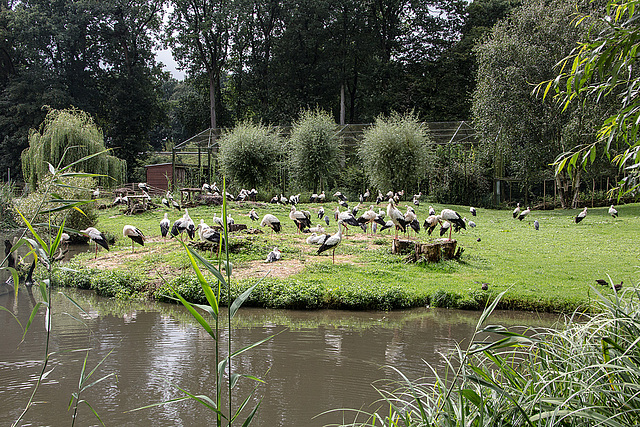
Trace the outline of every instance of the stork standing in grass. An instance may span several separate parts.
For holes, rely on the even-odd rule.
[[[162,237],[166,240],[166,237],[170,229],[170,222],[168,218],[168,213],[164,212],[164,217],[160,222],[160,228]]]
[[[109,252],[109,247],[108,242],[102,233],[93,227],[89,227],[84,230],[80,230],[79,233],[84,235],[95,243],[95,258],[97,258],[97,250],[98,244],[104,248]]]
[[[123,228],[123,236],[131,239],[132,245],[132,254],[134,251],[134,242],[140,244],[138,245],[144,246],[145,237],[143,233],[138,229],[134,226],[130,225],[125,225]]]
[[[471,212],[472,216],[476,216],[477,214],[477,212],[475,208],[474,207],[470,207],[470,214]]]
[[[529,207],[528,207],[523,211],[522,211],[518,217],[518,220],[522,221],[527,215],[529,215],[531,211]]]
[[[373,223],[377,223],[384,227],[385,221],[375,212],[372,204],[369,209],[362,214],[357,220],[361,224],[367,224],[372,223],[372,235],[374,234],[373,227]]]
[[[429,206],[429,216],[434,216],[436,215],[436,211],[434,207],[433,209],[433,206]]]
[[[449,209],[443,209],[440,215],[442,219],[451,223],[452,227],[449,226],[449,240],[451,240],[451,236],[452,228],[453,227],[456,227],[457,230],[462,229],[466,229],[466,225],[463,219],[458,213],[453,210]]]
[[[308,228],[312,225],[310,220],[303,211],[298,211],[295,206],[292,205],[290,210],[289,217],[296,225],[298,232],[302,231],[304,228]]]
[[[517,203],[517,205],[515,209],[513,211],[512,215],[514,219],[519,217],[520,211],[520,203]]]
[[[363,230],[363,232],[366,232],[366,226],[358,221],[352,213],[351,211],[347,210],[340,213],[338,209],[337,216],[337,220],[341,220],[345,229],[345,236],[348,230],[347,224],[351,226],[360,226]]]
[[[338,229],[337,233],[326,238],[320,247],[317,252],[318,256],[321,253],[330,249],[332,250],[332,263],[335,263],[335,249],[341,242],[342,238],[342,234],[341,227],[343,223],[343,220],[338,220]]]
[[[325,211],[323,207],[321,206],[319,209],[317,214],[318,218],[318,219],[322,219],[324,217],[325,213]]]
[[[259,219],[258,215],[253,207],[249,213],[249,216],[252,221],[257,221]]]
[[[265,214],[261,222],[261,226],[263,227],[267,226],[271,228],[273,232],[278,233],[281,231],[281,224],[277,217],[271,214]]]
[[[612,204],[609,209],[608,212],[613,218],[617,218],[618,216],[618,212],[615,208],[613,204]]]
[[[587,213],[587,207],[585,207],[575,218],[575,223],[579,223],[580,222],[586,217]]]
[[[398,228],[404,233],[406,232],[406,222],[404,216],[401,211],[396,208],[394,202],[392,198],[390,198],[388,203],[387,210],[387,215],[396,227],[396,232],[395,239],[398,240]]]

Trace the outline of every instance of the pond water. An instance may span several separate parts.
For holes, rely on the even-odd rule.
[[[272,339],[240,355],[233,364],[239,372],[261,378],[266,382],[258,385],[251,403],[262,402],[252,426],[319,426],[342,421],[343,413],[320,414],[331,409],[344,408],[376,409],[380,404],[371,405],[380,397],[372,385],[382,378],[399,378],[387,365],[392,365],[414,380],[428,374],[427,362],[444,369],[441,354],[449,352],[457,342],[466,345],[473,332],[480,313],[429,308],[388,312],[300,311],[241,308],[235,320],[232,335],[233,351],[274,334]],[[55,289],[53,301],[53,332],[50,344],[52,371],[40,387],[35,399],[38,403],[28,411],[21,425],[53,426],[70,425],[73,410],[67,411],[72,392],[76,391],[85,353],[73,350],[90,348],[87,372],[106,356],[104,363],[95,371],[94,380],[113,373],[111,377],[87,390],[83,395],[108,426],[178,426],[215,425],[215,417],[203,407],[192,401],[173,403],[132,412],[126,411],[181,396],[177,386],[194,393],[215,396],[215,342],[196,324],[183,307],[170,304],[127,302],[97,297],[91,292],[62,289],[87,312],[83,312]],[[1,345],[0,350],[0,425],[11,425],[24,408],[40,370],[44,352],[44,310],[40,310],[22,343],[22,331],[15,319],[4,310],[0,310]],[[491,324],[551,326],[559,316],[517,312],[494,313]],[[22,287],[16,301],[11,294],[0,296],[0,305],[12,310],[24,326],[39,295],[31,295]],[[257,385],[250,380],[242,380],[234,392],[234,405],[238,405]],[[80,406],[78,425],[100,425],[87,406]],[[228,331],[224,330],[221,348],[225,356]],[[352,421],[354,416],[347,414],[344,421]]]

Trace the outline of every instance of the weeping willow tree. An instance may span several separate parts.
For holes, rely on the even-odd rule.
[[[29,147],[23,151],[21,159],[24,179],[30,184],[33,190],[37,189],[38,184],[49,171],[47,162],[57,166],[62,159],[62,166],[70,164],[82,158],[105,150],[104,137],[102,132],[86,112],[74,108],[61,110],[50,109],[39,130],[32,129],[29,136]],[[101,186],[110,186],[124,182],[126,174],[126,162],[106,153],[90,158],[81,164],[82,172],[106,175],[98,179]]]

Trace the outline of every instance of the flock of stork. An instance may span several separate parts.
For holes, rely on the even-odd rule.
[[[375,201],[376,205],[386,201],[387,205],[386,211],[380,209],[376,212],[373,204],[358,217],[361,204],[368,202],[371,195],[369,190],[359,196],[359,203],[349,210],[347,197],[339,191],[333,195],[338,204],[333,214],[334,220],[339,224],[336,234],[327,234],[321,224],[312,227],[311,212],[307,210],[298,210],[296,206],[300,201],[300,193],[287,198],[282,194],[272,197],[269,203],[287,205],[291,205],[289,217],[294,223],[298,233],[311,233],[306,240],[308,244],[319,245],[317,254],[332,250],[332,262],[335,262],[335,250],[343,240],[343,226],[347,235],[349,226],[359,227],[368,234],[370,225],[372,235],[386,229],[395,228],[395,239],[398,239],[398,231],[407,234],[410,229],[416,233],[420,232],[420,225],[414,208],[410,205],[406,205],[407,210],[403,214],[398,208],[398,204],[405,192],[388,192],[385,196],[379,191]],[[197,232],[201,241],[207,241],[217,245],[224,242],[224,238],[221,231],[224,219],[213,214],[213,227],[209,226],[202,218],[197,226],[185,208],[182,217],[171,223],[166,212],[159,224],[162,238],[181,237],[185,232],[190,239],[194,239]],[[438,215],[433,207],[429,205],[429,216],[424,220],[423,227],[429,235],[440,225],[440,237],[448,233],[451,240],[451,233],[468,227],[475,228],[476,224],[452,209],[445,208]],[[143,246],[146,238],[142,231],[132,225],[124,225],[123,236],[131,239],[133,252],[135,243]],[[96,243],[96,258],[98,244],[109,251],[108,242],[102,233],[92,226],[79,232]],[[270,227],[275,234],[281,232],[282,224],[275,215],[268,213],[263,216],[260,227]],[[243,190],[235,197],[227,192],[226,197],[233,201],[256,200],[257,190]],[[167,207],[182,210],[180,204],[175,201],[171,193],[167,192],[161,203]],[[521,221],[531,213],[530,207],[521,210],[519,202],[513,212],[513,218]],[[280,252],[276,246],[267,256],[266,262],[273,262],[282,258]],[[202,190],[208,194],[219,195],[220,192],[215,182],[213,185],[204,184]],[[327,199],[323,190],[320,194],[311,194],[309,202],[314,203],[322,203]],[[329,225],[330,219],[321,205],[317,211],[317,218]],[[587,216],[587,207],[575,217],[575,224],[580,222]],[[253,222],[261,219],[253,207],[248,215]],[[413,194],[412,203],[418,207],[422,193]],[[149,188],[143,183],[139,183],[139,189],[148,196]],[[613,204],[609,209],[609,214],[616,218],[618,213]],[[470,214],[475,217],[478,213],[474,207],[469,207]],[[229,214],[226,220],[228,225],[235,223]],[[534,220],[534,229],[539,230],[539,221]]]

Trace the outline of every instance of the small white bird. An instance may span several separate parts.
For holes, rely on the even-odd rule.
[[[618,211],[615,209],[613,204],[612,204],[608,211],[609,215],[610,215],[614,218],[617,218],[618,216]]]
[[[143,233],[138,229],[134,226],[130,225],[125,225],[123,228],[123,236],[131,238],[132,246],[132,254],[134,251],[134,242],[140,244],[138,245],[144,246],[145,237]]]
[[[274,262],[281,259],[281,253],[277,247],[273,247],[275,248],[268,254],[266,259],[265,262],[268,263]]]

